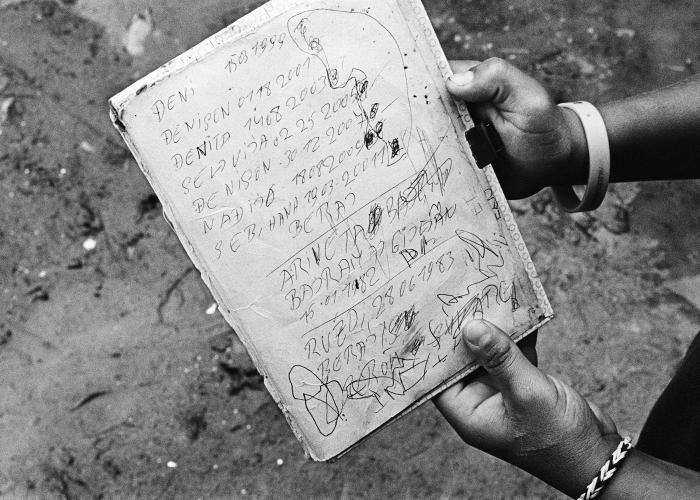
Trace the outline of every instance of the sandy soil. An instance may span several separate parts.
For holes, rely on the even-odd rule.
[[[213,302],[161,214],[159,203],[108,121],[106,100],[126,85],[249,10],[260,1],[74,0],[61,2],[1,0],[0,5],[0,367],[0,497],[13,498],[561,498],[557,492],[516,469],[462,445],[430,403],[386,429],[334,465],[308,462],[234,333],[217,313],[206,314]],[[668,291],[675,279],[700,275],[700,182],[619,186],[595,216],[574,218],[560,212],[547,193],[512,205],[558,315],[539,335],[540,364],[610,411],[623,431],[635,435],[700,323],[700,311],[685,298]],[[494,55],[505,57],[543,81],[559,99],[587,98],[595,102],[622,97],[679,79],[700,69],[700,4],[691,0],[446,1],[425,2],[449,57],[479,59]],[[122,45],[132,17],[150,6],[142,55],[131,55]]]

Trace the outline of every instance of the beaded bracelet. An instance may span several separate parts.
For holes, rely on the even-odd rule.
[[[628,451],[632,448],[630,436],[621,441],[608,460],[603,465],[598,473],[587,487],[585,492],[578,497],[578,500],[590,500],[596,498],[602,491],[610,481],[619,468],[622,462],[626,457]]]

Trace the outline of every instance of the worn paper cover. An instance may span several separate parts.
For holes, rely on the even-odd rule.
[[[460,329],[472,318],[486,318],[519,339],[546,321],[553,314],[492,169],[480,171],[475,166],[463,133],[471,124],[463,104],[457,105],[446,92],[444,82],[450,71],[422,5],[418,0],[273,0],[126,89],[111,100],[112,117],[162,203],[165,214],[220,305],[220,309],[248,349],[270,391],[313,459],[332,459],[393,418],[407,412],[471,370],[472,364],[461,342]]]

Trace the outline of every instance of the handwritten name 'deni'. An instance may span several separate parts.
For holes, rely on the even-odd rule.
[[[175,109],[179,104],[187,103],[189,99],[193,97],[195,93],[195,89],[191,87],[187,87],[175,93],[171,94],[165,98],[156,100],[151,107],[153,114],[157,116],[158,122],[162,122],[167,112]]]

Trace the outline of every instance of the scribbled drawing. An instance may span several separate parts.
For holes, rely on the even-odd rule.
[[[377,412],[386,405],[385,397],[392,399],[402,396],[425,379],[429,367],[428,363],[430,358],[429,354],[423,361],[415,357],[406,358],[395,354],[392,356],[388,372],[384,375],[374,360],[369,361],[363,368],[358,379],[350,382],[346,387],[347,397],[352,400],[358,400],[374,398],[378,405]]]
[[[334,433],[340,421],[346,420],[343,412],[344,402],[350,400],[375,399],[378,411],[382,410],[388,400],[403,396],[411,389],[425,379],[429,367],[430,353],[424,359],[420,359],[414,354],[411,358],[392,354],[390,363],[380,370],[375,359],[370,360],[361,370],[356,380],[350,378],[345,387],[335,380],[324,382],[312,371],[302,365],[294,365],[288,375],[293,398],[304,403],[306,410],[321,436],[327,437]],[[382,373],[383,368],[387,373]]]
[[[517,298],[517,289],[514,281],[502,281],[497,284],[490,284],[483,288],[481,295],[485,308],[490,308],[492,303],[496,305],[511,303],[511,311],[514,312],[521,307]]]
[[[501,250],[498,248],[494,249],[491,244],[476,234],[470,231],[460,230],[456,230],[455,232],[458,238],[467,245],[467,252],[471,261],[475,260],[468,248],[470,248],[475,251],[479,258],[484,259],[490,256],[496,260],[486,266],[492,273],[494,268],[501,268],[504,264],[504,259]]]
[[[330,87],[334,89],[346,89],[350,86],[351,96],[356,105],[355,115],[360,118],[364,128],[363,142],[368,150],[380,145],[389,151],[389,164],[395,164],[407,156],[413,121],[411,105],[408,95],[408,82],[403,54],[395,37],[380,21],[366,13],[326,9],[317,9],[304,12],[294,16],[288,21],[288,30],[298,49],[317,58],[324,65]],[[397,78],[389,79],[389,75],[402,75],[399,83]]]
[[[292,397],[297,400],[303,401],[306,409],[321,435],[328,436],[334,432],[340,420],[344,418],[342,413],[343,389],[339,382],[332,380],[324,383],[314,372],[303,366],[294,365],[288,375],[292,391]]]
[[[472,276],[465,278],[466,287],[461,294],[443,293],[438,293],[436,297],[443,304],[442,308],[444,313],[449,316],[446,308],[458,305],[464,299],[470,297],[470,304],[475,305],[475,311],[483,315],[483,306],[490,307],[490,296],[493,292],[496,304],[506,303],[510,301],[513,311],[517,310],[520,306],[516,296],[515,285],[509,286],[499,279],[499,272],[503,272],[506,264],[502,251],[499,247],[500,241],[491,242],[470,231],[458,229],[455,233],[458,239],[465,244],[464,249],[464,262],[467,270],[472,270]],[[472,296],[473,292],[481,284],[482,290],[476,296]]]
[[[383,214],[383,209],[379,204],[375,203],[370,209],[369,216],[369,222],[367,232],[372,237],[378,230],[382,220]]]
[[[490,279],[498,277],[498,273],[505,265],[505,261],[502,252],[500,248],[495,248],[478,235],[469,231],[457,230],[456,235],[465,245],[465,263],[467,267],[475,269],[481,279],[469,285],[474,286]],[[468,286],[467,292],[470,290]]]
[[[372,359],[363,366],[357,379],[353,379],[347,384],[346,389],[347,396],[351,400],[359,400],[373,398],[381,405],[381,382],[379,378],[374,375],[376,364],[376,360]]]
[[[392,375],[393,383],[385,388],[385,391],[392,399],[397,396],[403,396],[408,391],[414,387],[425,378],[428,368],[429,355],[425,360],[419,361],[412,359],[409,366],[407,360],[400,358],[400,364],[394,367]]]

